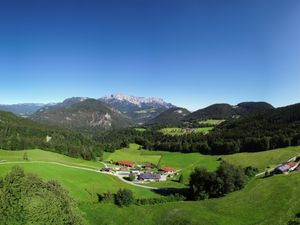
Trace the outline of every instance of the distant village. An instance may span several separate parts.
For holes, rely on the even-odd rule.
[[[111,160],[110,165],[106,165],[102,170],[102,172],[105,172],[116,175],[132,182],[137,183],[157,182],[162,181],[166,181],[168,177],[169,178],[175,176],[179,174],[179,170],[174,169],[176,168],[168,167],[163,167],[157,168],[157,166],[152,163],[148,163],[146,162],[142,164],[141,165],[131,161],[120,161],[112,162]]]

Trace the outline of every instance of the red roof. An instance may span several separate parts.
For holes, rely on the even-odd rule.
[[[159,171],[170,172],[175,171],[175,169],[170,167],[163,167],[159,169],[161,170]]]
[[[288,166],[293,167],[297,165],[297,163],[293,162],[288,162],[288,164],[287,162]]]
[[[135,163],[130,161],[118,161],[117,164],[120,165],[127,166],[131,167],[135,165]]]

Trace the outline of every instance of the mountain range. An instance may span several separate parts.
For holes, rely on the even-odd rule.
[[[19,104],[5,105],[4,104],[0,105],[0,111],[12,112],[15,114],[23,116],[27,116],[31,115],[40,109],[46,106],[46,104],[38,103],[21,103],[23,104]]]
[[[149,98],[123,95],[121,94],[113,94],[98,99],[94,99],[86,97],[75,97],[69,98],[60,103],[44,104],[32,104],[0,105],[0,111],[9,111],[19,115],[28,117],[36,121],[48,124],[83,130],[95,129],[98,130],[107,130],[113,128],[121,128],[131,126],[136,126],[144,124],[151,124],[167,126],[177,126],[185,122],[190,122],[209,119],[225,119],[241,117],[249,114],[264,111],[275,107],[265,102],[246,102],[240,103],[235,106],[228,104],[215,104],[196,111],[192,113],[185,108],[177,107],[172,104],[167,102],[160,98]]]

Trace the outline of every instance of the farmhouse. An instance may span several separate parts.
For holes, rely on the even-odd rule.
[[[119,161],[115,164],[122,166],[128,167],[132,167],[136,164],[134,162],[128,161]]]
[[[283,173],[285,173],[293,171],[297,168],[299,164],[295,162],[287,162],[289,163],[284,163],[280,165],[276,168],[275,168],[274,172],[278,174]]]
[[[160,174],[150,173],[143,173],[139,175],[138,176],[138,180],[143,181],[159,181],[161,179],[161,175]]]
[[[168,175],[174,175],[174,173],[176,170],[176,169],[169,167],[163,167],[159,169],[159,170]]]

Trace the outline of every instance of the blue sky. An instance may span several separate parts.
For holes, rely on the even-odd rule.
[[[39,102],[56,102],[72,96],[87,96],[96,98],[116,92],[133,95],[161,97],[174,104],[194,110],[217,102],[238,103],[242,101],[267,101],[277,106],[300,102],[300,0],[209,0],[203,1],[181,0],[94,0],[38,0],[16,1],[12,0],[0,2],[0,103]]]

